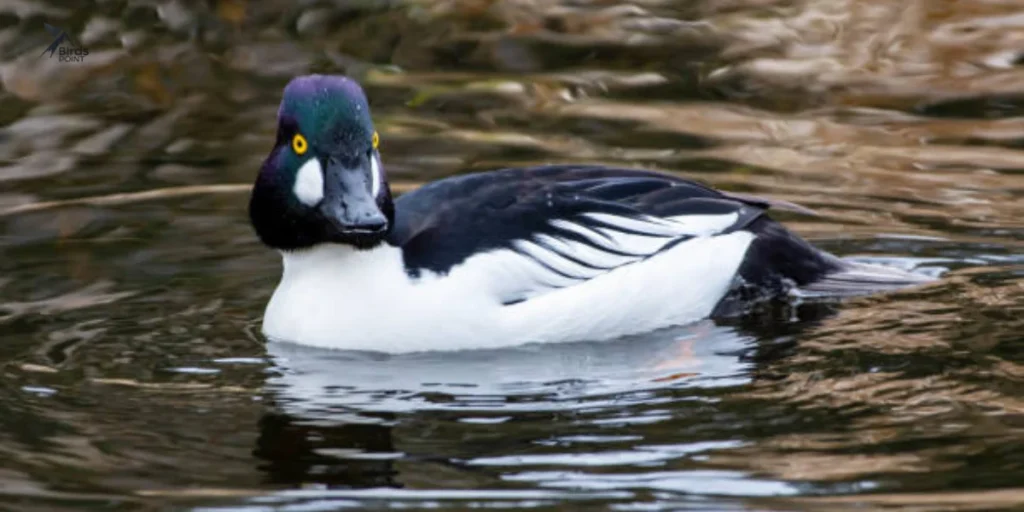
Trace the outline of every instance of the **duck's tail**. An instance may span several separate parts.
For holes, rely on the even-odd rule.
[[[823,275],[817,279],[798,286],[791,291],[798,296],[811,297],[848,297],[890,291],[931,282],[937,279],[931,276],[915,273],[895,267],[846,261],[836,259],[840,264],[838,268]]]
[[[778,223],[765,216],[753,222],[747,228],[756,235],[739,270],[740,277],[747,283],[778,292],[789,290],[799,295],[844,297],[888,291],[929,282],[936,278],[893,267],[847,261],[816,248]]]
[[[768,217],[760,217],[744,228],[756,235],[748,248],[738,272],[738,278],[732,289],[720,301],[712,313],[712,317],[732,317],[748,311],[751,305],[786,296],[816,298],[842,298],[886,292],[934,281],[934,277],[914,273],[898,268],[843,260],[817,248]]]

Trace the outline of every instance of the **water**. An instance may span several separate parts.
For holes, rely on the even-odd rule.
[[[907,507],[917,511],[1014,509],[1024,502],[1024,151],[1022,13],[1009,2],[765,2],[761,1],[561,2],[444,0],[302,4],[226,0],[195,5],[178,2],[14,2],[0,8],[0,363],[0,506],[12,510],[331,510],[341,508],[525,508],[571,510],[832,510]],[[726,189],[790,200],[817,210],[819,217],[778,214],[791,227],[830,251],[945,274],[936,285],[837,304],[807,304],[734,322],[707,322],[624,340],[443,354],[380,355],[264,344],[258,318],[279,274],[278,257],[258,244],[246,221],[246,188],[272,141],[279,90],[291,76],[311,71],[344,72],[363,80],[372,102],[387,171],[403,190],[439,176],[506,165],[580,161],[635,165],[674,171]],[[79,64],[39,56],[52,37],[41,28],[43,20],[67,30],[91,53]]]

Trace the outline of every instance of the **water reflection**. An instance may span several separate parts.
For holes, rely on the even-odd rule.
[[[280,371],[267,379],[283,407],[316,407],[320,414],[333,410],[400,413],[418,410],[448,410],[484,413],[521,408],[544,411],[544,403],[559,404],[611,395],[621,398],[634,390],[652,390],[652,384],[718,386],[740,385],[746,381],[746,365],[735,354],[750,348],[755,340],[728,328],[705,323],[683,329],[669,329],[650,335],[607,343],[574,343],[555,346],[529,345],[506,350],[478,350],[449,354],[425,352],[406,356],[317,350],[281,343],[268,343],[268,351]],[[445,402],[430,398],[438,396],[450,397]],[[555,411],[564,406],[552,405]]]
[[[262,417],[256,455],[268,462],[263,468],[272,483],[317,483],[332,488],[404,487],[408,476],[399,472],[400,460],[435,459],[437,450],[425,450],[425,444],[442,444],[446,453],[467,441],[463,436],[532,417],[571,414],[578,434],[548,439],[550,446],[608,442],[621,439],[600,434],[611,427],[654,423],[669,417],[664,407],[675,401],[665,391],[694,386],[709,387],[736,386],[748,382],[748,365],[739,355],[752,349],[755,340],[732,329],[708,323],[685,329],[667,330],[651,336],[608,343],[574,343],[556,347],[536,346],[446,354],[430,353],[399,355],[339,352],[279,343],[268,344],[268,353],[276,364],[265,385],[274,411]],[[610,454],[609,464],[618,465],[676,457],[652,450]],[[457,473],[471,466],[500,464],[502,458],[472,457],[466,460],[434,460]],[[540,441],[505,432],[491,450]],[[601,454],[566,456],[595,465]]]
[[[290,415],[286,413],[270,412],[262,417],[259,424],[259,436],[253,455],[265,462],[258,467],[266,476],[266,482],[273,484],[283,484],[291,487],[315,483],[328,488],[351,488],[358,489],[383,487],[402,488],[394,460],[404,455],[395,450],[392,437],[392,427],[382,423],[348,422],[339,418],[333,422],[313,421],[306,417]]]
[[[334,504],[369,495],[336,491],[340,489],[419,488],[429,481],[429,488],[487,488],[489,482],[532,482],[543,488],[570,488],[578,499],[598,491],[643,489],[690,493],[699,488],[723,495],[779,495],[797,492],[783,483],[754,478],[743,472],[699,469],[659,470],[664,465],[703,458],[708,451],[736,449],[746,443],[734,440],[659,443],[643,433],[657,423],[677,420],[690,408],[714,407],[716,390],[743,387],[756,375],[755,367],[783,356],[792,348],[791,335],[833,312],[833,307],[822,305],[800,307],[801,323],[746,319],[746,325],[726,326],[709,322],[611,342],[526,346],[496,350],[395,355],[331,351],[280,343],[267,344],[273,367],[265,382],[269,410],[260,421],[255,454],[269,483],[316,487],[324,492],[307,491],[306,498]],[[790,327],[772,343],[759,343],[754,328],[756,324]],[[410,494],[384,494],[389,500],[431,499],[431,492],[415,491]],[[603,467],[617,474],[602,477],[569,469]],[[501,491],[483,491],[479,497],[502,501]],[[283,493],[276,500],[300,500],[294,493]],[[796,310],[765,312],[793,317]]]

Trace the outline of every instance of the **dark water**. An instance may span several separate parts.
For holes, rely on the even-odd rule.
[[[1024,58],[1024,11],[1008,2],[800,1],[472,1],[234,2],[10,2],[0,5],[0,416],[0,507],[12,510],[331,510],[341,508],[515,508],[604,510],[996,510],[1024,504]],[[817,209],[819,217],[780,216],[795,230],[843,256],[877,258],[945,276],[933,286],[834,305],[807,305],[732,323],[704,323],[627,340],[444,354],[388,355],[332,352],[263,343],[258,320],[280,272],[277,255],[259,246],[245,220],[246,188],[271,142],[280,87],[293,75],[312,71],[348,73],[366,84],[391,179],[406,186],[441,176],[505,165],[582,160],[672,170],[723,188],[787,199]],[[90,52],[80,64],[39,56],[51,39],[42,22],[65,28]],[[230,185],[141,196],[108,196],[173,187]]]

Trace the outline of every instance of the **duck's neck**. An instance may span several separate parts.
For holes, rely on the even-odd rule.
[[[358,249],[352,246],[336,244],[323,244],[301,250],[289,251],[282,251],[283,272],[282,282],[292,279],[340,279],[362,281],[366,279],[379,279],[390,274],[400,277],[405,276],[400,249],[385,243],[371,249]]]
[[[386,244],[370,249],[357,249],[347,246],[332,244],[326,244],[303,250],[283,252],[283,275],[271,301],[271,307],[285,305],[292,310],[292,316],[302,316],[302,308],[308,306],[311,310],[336,311],[357,311],[367,308],[381,308],[397,297],[404,296],[411,284],[404,267],[401,249]]]
[[[283,272],[281,279],[267,307],[264,318],[264,331],[270,338],[316,345],[329,346],[347,332],[357,337],[363,329],[373,329],[377,324],[370,319],[387,313],[389,306],[396,298],[404,297],[411,285],[405,272],[400,249],[386,244],[371,249],[361,250],[341,245],[325,244],[302,250],[282,252]],[[366,332],[360,339],[366,338]]]

